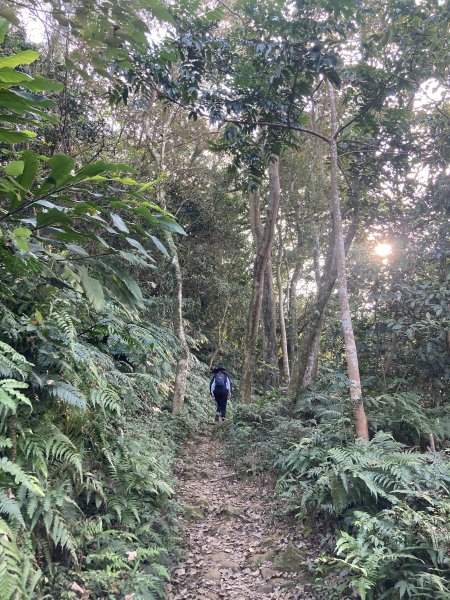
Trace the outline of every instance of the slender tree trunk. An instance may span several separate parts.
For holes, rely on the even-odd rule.
[[[324,312],[322,312],[314,329],[310,338],[308,351],[305,363],[304,373],[302,379],[302,388],[305,388],[314,385],[316,381],[320,348],[321,335],[324,318]]]
[[[296,320],[296,333],[301,336],[297,358],[292,364],[291,382],[289,388],[289,394],[294,404],[302,390],[306,372],[310,361],[309,356],[316,339],[316,332],[321,326],[320,321],[336,283],[337,273],[335,255],[335,238],[333,230],[329,237],[328,248],[317,294],[314,302],[308,305],[301,315]],[[345,251],[347,254],[355,235],[358,222],[358,214],[355,213],[347,233],[345,241]]]
[[[217,344],[216,348],[211,356],[209,363],[209,366],[211,369],[213,365],[216,358],[220,352],[222,348],[222,334],[226,319],[229,307],[229,300],[228,298],[225,308],[224,313],[220,322],[219,321],[217,336]]]
[[[301,379],[301,386],[304,388],[315,384],[319,359],[321,335],[324,319],[324,313],[328,297],[324,303],[320,305],[320,309],[316,314],[317,319],[314,319],[313,327],[310,330],[309,335],[303,335],[301,340],[299,353],[302,357],[303,361],[299,366],[299,376]],[[316,296],[315,301],[317,305],[321,295],[321,277],[319,261],[320,255],[320,245],[318,233],[313,220],[311,221],[311,230],[314,238],[313,251],[313,260],[316,285]]]
[[[240,387],[240,399],[244,402],[250,402],[255,364],[255,350],[261,311],[264,276],[266,268],[270,255],[280,200],[279,172],[278,167],[278,157],[274,157],[273,161],[269,166],[269,182],[270,186],[268,214],[254,266],[254,275],[247,327],[245,346],[243,356],[243,364]]]
[[[264,384],[266,390],[276,387],[279,378],[278,369],[278,359],[276,329],[276,312],[271,257],[270,255],[264,272],[262,310],[262,325],[261,329],[262,345],[264,364]],[[252,192],[249,197],[249,220],[254,244],[257,255],[258,254],[262,239],[263,233],[263,229],[260,211],[260,197],[258,192]]]
[[[288,352],[286,326],[284,312],[284,302],[281,271],[282,253],[282,246],[281,227],[279,230],[279,250],[277,264],[277,282],[278,298],[279,316],[280,328],[281,344],[283,367],[283,378],[285,382],[289,382],[290,378],[290,372]]]
[[[174,284],[173,311],[173,317],[174,331],[178,339],[180,345],[180,349],[177,362],[175,382],[172,403],[172,411],[175,415],[181,411],[184,401],[186,391],[189,355],[189,347],[186,338],[183,320],[183,280],[176,246],[171,233],[166,232],[165,239],[168,249],[172,257],[172,269]]]
[[[297,360],[298,350],[298,326],[297,303],[297,286],[302,271],[303,265],[302,263],[298,261],[295,266],[289,287],[289,299],[290,297],[288,315],[288,331],[289,335],[288,340],[288,345],[291,361],[291,365],[294,366]]]
[[[174,284],[172,313],[174,333],[178,339],[180,345],[180,349],[177,361],[176,372],[172,402],[172,411],[175,415],[181,411],[184,401],[186,392],[189,357],[189,347],[186,338],[183,319],[183,281],[177,248],[171,232],[165,232],[165,239],[166,243],[171,259],[172,276]],[[168,133],[172,122],[176,114],[176,110],[172,110],[164,126],[160,150],[150,149],[158,164],[160,174],[165,171],[166,146]],[[165,207],[165,196],[163,187],[159,186],[157,196],[160,206]]]
[[[265,343],[264,359],[265,367],[265,389],[268,390],[277,387],[279,377],[278,366],[278,349],[276,331],[276,315],[275,298],[271,257],[269,256],[264,275],[263,308],[262,312]]]
[[[338,281],[338,293],[343,331],[350,389],[353,419],[357,436],[369,442],[368,425],[363,403],[357,352],[353,329],[348,295],[346,265],[346,259],[338,181],[338,156],[336,136],[337,122],[333,84],[327,81],[330,107],[331,132],[330,149],[330,179],[331,183],[330,206],[333,220],[335,239],[337,275]]]

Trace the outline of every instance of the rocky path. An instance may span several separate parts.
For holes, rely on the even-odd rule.
[[[291,524],[287,525],[272,515],[271,494],[261,483],[250,479],[240,479],[221,457],[223,442],[212,439],[210,434],[197,436],[188,443],[183,460],[183,465],[178,488],[178,497],[184,508],[181,524],[187,550],[186,558],[174,571],[167,595],[168,600],[238,600],[291,599],[314,600],[314,596],[307,592],[308,558],[312,553],[312,549]]]

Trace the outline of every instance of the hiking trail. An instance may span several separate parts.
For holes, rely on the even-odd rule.
[[[294,526],[273,515],[272,492],[268,485],[254,478],[240,477],[222,458],[224,442],[214,439],[209,432],[204,434],[198,434],[187,442],[177,489],[177,496],[184,509],[180,522],[187,557],[174,569],[167,591],[167,600],[260,600],[271,599],[314,600],[314,596],[307,592],[308,567],[307,562],[315,553],[311,545]]]

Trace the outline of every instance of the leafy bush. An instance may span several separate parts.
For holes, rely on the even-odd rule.
[[[234,408],[233,420],[225,431],[227,453],[240,471],[253,474],[265,472],[272,470],[274,461],[281,451],[285,449],[302,437],[304,428],[300,420],[290,418],[282,397],[274,393],[269,397],[265,397],[264,403],[238,404]]]
[[[389,394],[383,394],[371,399],[367,403],[371,429],[376,431],[381,430],[390,431],[396,439],[406,444],[419,446],[425,449],[429,443],[431,433],[437,442],[444,442],[449,441],[450,423],[449,417],[443,409],[438,410],[424,406],[423,395],[417,391],[411,390],[406,392],[400,392]]]
[[[200,385],[204,373],[202,365],[193,364],[185,412],[175,417],[168,412],[178,342],[169,329],[149,316],[152,306],[128,271],[151,268],[149,252],[131,233],[161,249],[162,245],[148,230],[182,231],[169,214],[147,199],[146,193],[151,187],[120,176],[128,167],[96,161],[78,169],[70,156],[55,155],[48,159],[29,149],[21,151],[11,147],[1,151],[10,160],[1,170],[0,317],[0,599],[44,597],[72,598],[87,594],[92,598],[115,598],[134,593],[136,599],[162,597],[171,557],[176,555],[177,542],[174,524],[176,509],[172,496],[171,468],[182,438],[205,416]],[[6,83],[2,83],[3,102],[0,117],[9,125],[0,132],[2,144],[35,138],[35,134],[21,130],[23,111],[35,120],[25,119],[32,128],[43,120],[56,121],[50,112],[53,102],[33,94],[24,94],[16,87],[33,86],[35,91],[60,89],[51,82],[25,74],[26,66],[39,57],[33,50],[0,60]],[[0,43],[6,30],[4,19],[0,19]],[[147,223],[145,230],[139,223],[140,218]]]
[[[285,497],[290,498],[292,507],[304,518],[311,513],[324,513],[339,518],[349,509],[354,509],[359,507],[376,509],[381,506],[390,506],[399,502],[399,498],[414,499],[416,493],[430,492],[435,493],[445,490],[450,482],[449,465],[438,456],[409,451],[389,434],[378,432],[370,442],[366,443],[359,439],[348,445],[328,448],[322,444],[320,437],[306,438],[280,457],[277,463],[283,474],[278,483],[278,489]]]
[[[450,576],[450,503],[444,499],[436,500],[429,496],[420,494],[422,509],[417,511],[404,502],[375,515],[356,511],[353,519],[352,533],[342,531],[336,545],[336,558],[322,559],[327,565],[339,567],[341,581],[338,589],[342,592],[356,590],[362,599],[401,598],[435,598],[443,600],[450,596],[449,580]]]

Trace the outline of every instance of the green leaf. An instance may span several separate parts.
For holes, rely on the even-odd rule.
[[[29,252],[29,246],[27,241],[32,233],[29,229],[22,227],[18,227],[20,228],[15,228],[12,232],[13,237],[16,244],[19,249],[25,252]]]
[[[140,288],[136,281],[130,277],[129,277],[122,273],[121,277],[128,289],[139,303],[142,304],[143,300],[142,293]]]
[[[84,268],[79,268],[78,271],[81,277],[81,283],[84,290],[88,299],[91,303],[95,309],[100,309],[104,307],[105,301],[103,289],[101,284],[98,280],[91,277]]]
[[[66,213],[57,209],[53,208],[45,212],[39,211],[36,218],[38,228],[47,227],[45,226],[56,224],[61,224],[66,225],[70,223],[70,219]]]
[[[26,130],[18,132],[19,131],[15,131],[8,129],[0,128],[0,142],[11,143],[15,143],[28,141],[33,138],[35,138],[37,134]]]
[[[4,41],[5,36],[8,30],[9,24],[9,22],[4,18],[0,18],[0,43],[3,43]]]
[[[170,256],[165,246],[164,245],[156,236],[150,235],[151,240],[152,240],[155,245],[166,257],[170,258]]]
[[[18,180],[18,182],[25,190],[29,190],[32,186],[36,176],[39,166],[39,159],[37,154],[31,150],[27,150],[21,153],[22,160],[24,161],[24,169],[21,176]]]
[[[161,21],[170,23],[174,25],[174,20],[172,15],[163,5],[159,3],[158,3],[151,7],[151,11],[154,17]]]
[[[15,84],[24,82],[28,81],[32,81],[32,78],[28,75],[19,71],[15,71],[14,69],[8,68],[0,69],[0,82],[5,83]]]
[[[149,209],[143,206],[140,206],[133,210],[134,213],[137,214],[142,217],[148,222],[154,226],[158,226],[158,221],[155,215],[153,215]]]
[[[52,178],[57,184],[64,180],[71,175],[72,170],[74,169],[75,163],[74,159],[72,157],[62,154],[55,154],[49,161],[51,168],[51,172],[48,178]]]
[[[134,247],[147,257],[149,257],[148,253],[139,241],[133,238],[127,237],[126,238],[126,239],[130,245]]]
[[[21,83],[28,89],[35,92],[46,91],[54,91],[59,92],[64,88],[64,84],[54,81],[50,80],[40,76],[34,76],[31,80]]]
[[[35,51],[31,50],[25,50],[14,55],[0,58],[0,69],[6,67],[10,67],[14,68],[20,65],[27,65],[31,64],[36,61],[39,57],[39,53]]]
[[[114,213],[111,213],[111,217],[116,228],[120,231],[125,233],[129,233],[129,230],[127,226],[123,220],[120,216]]]
[[[72,157],[62,154],[56,154],[48,161],[51,168],[51,171],[48,177],[39,190],[39,195],[49,190],[54,187],[58,187],[73,176],[71,174],[76,163]]]
[[[10,162],[6,165],[5,170],[6,174],[13,177],[16,177],[22,174],[24,170],[25,165],[24,161],[20,160],[15,160]]]
[[[182,227],[173,219],[169,217],[165,216],[158,216],[156,217],[159,224],[162,229],[167,231],[181,234],[186,236],[186,233]]]

